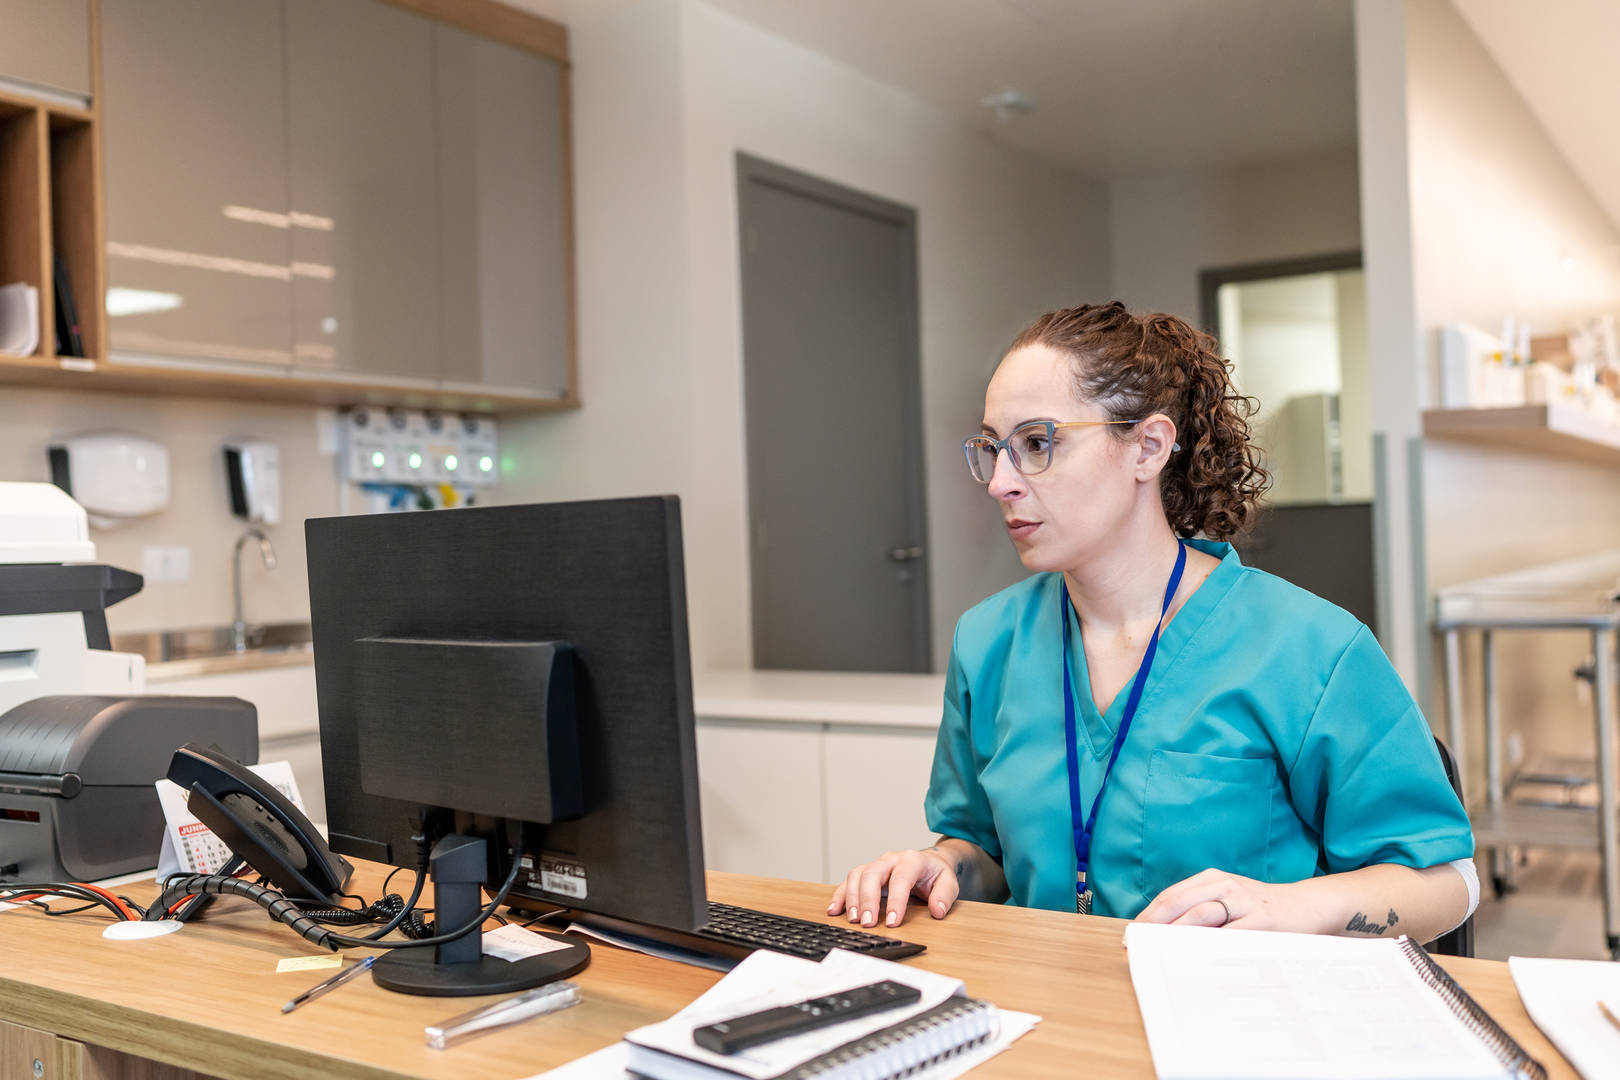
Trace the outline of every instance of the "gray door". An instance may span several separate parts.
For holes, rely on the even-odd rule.
[[[928,580],[920,438],[914,211],[752,158],[738,156],[754,658],[757,668],[862,671],[927,671],[930,665]]]

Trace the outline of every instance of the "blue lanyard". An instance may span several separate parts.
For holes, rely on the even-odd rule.
[[[1125,740],[1138,706],[1155,654],[1164,617],[1180,583],[1186,562],[1186,544],[1180,543],[1177,560],[1164,596],[1159,624],[1155,628],[1134,681],[1115,737],[1111,754],[1088,815],[1082,816],[1082,804],[1079,786],[1079,760],[1074,700],[1069,663],[1069,599],[1065,580],[1061,587],[1061,606],[1066,744],[1072,831],[1077,863],[1076,910],[1082,914],[1090,913],[1091,899],[1088,878],[1090,849],[1102,794]]]

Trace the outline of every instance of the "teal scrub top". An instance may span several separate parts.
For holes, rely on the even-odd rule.
[[[1466,814],[1445,775],[1429,727],[1372,634],[1349,613],[1272,575],[1243,565],[1228,543],[1187,542],[1222,561],[1163,631],[1135,719],[1101,798],[1092,850],[1093,913],[1133,918],[1162,890],[1209,867],[1276,884],[1388,862],[1420,869],[1472,856],[1474,843]],[[1044,572],[1002,591],[970,609],[957,623],[926,809],[930,829],[974,842],[1002,864],[1014,904],[1073,911],[1076,877],[1068,785],[1062,678],[1061,574]],[[1103,715],[1092,700],[1079,620],[1071,607],[1070,665],[1075,696],[1082,807],[1088,811],[1101,783],[1128,694],[1121,690]]]

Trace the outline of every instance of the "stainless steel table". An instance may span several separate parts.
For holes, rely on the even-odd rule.
[[[1620,610],[1606,587],[1574,583],[1560,589],[1470,592],[1462,586],[1442,594],[1435,628],[1444,634],[1447,738],[1460,767],[1478,849],[1486,849],[1492,880],[1499,883],[1506,876],[1506,848],[1520,846],[1596,847],[1600,853],[1606,943],[1612,957],[1620,960],[1620,851],[1617,847],[1615,762],[1617,635],[1620,630]],[[1502,772],[1501,723],[1495,652],[1496,631],[1586,630],[1591,636],[1595,662],[1594,727],[1599,803],[1597,808],[1518,805],[1505,800]],[[1461,635],[1476,631],[1481,635],[1486,777],[1482,807],[1465,765],[1461,665]]]

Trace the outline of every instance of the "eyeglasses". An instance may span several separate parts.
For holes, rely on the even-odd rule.
[[[992,479],[1000,451],[1006,450],[1015,469],[1023,476],[1033,476],[1045,471],[1051,465],[1056,431],[1063,428],[1137,424],[1140,419],[1124,420],[1058,422],[1046,420],[1030,421],[1015,428],[1005,439],[997,440],[982,434],[970,436],[962,443],[971,474],[978,482],[988,484]]]

